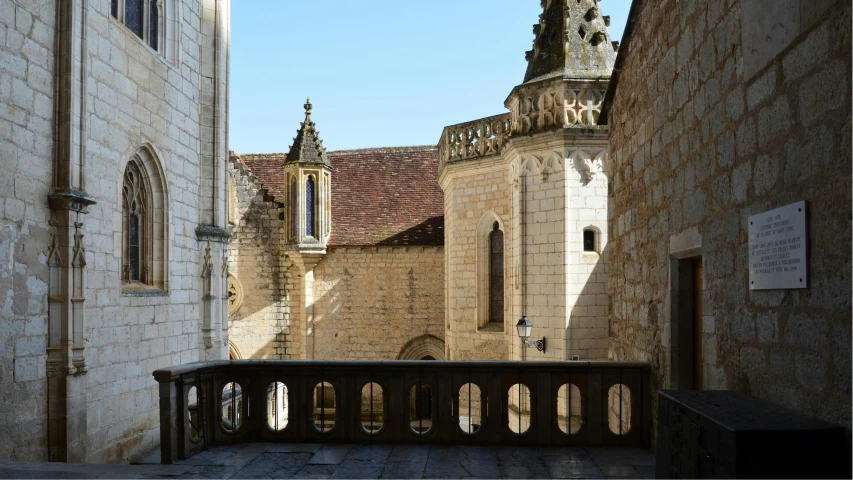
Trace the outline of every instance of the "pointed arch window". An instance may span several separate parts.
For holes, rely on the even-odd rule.
[[[504,236],[497,221],[495,221],[492,230],[489,234],[489,322],[503,324],[504,320]]]
[[[119,274],[122,294],[167,295],[169,284],[169,261],[168,186],[164,181],[165,175],[156,149],[153,145],[147,144],[137,150],[136,154],[129,160],[125,168],[122,182],[121,205],[122,218],[121,229],[121,260]]]
[[[306,181],[305,202],[305,208],[306,230],[305,235],[308,237],[315,237],[315,231],[314,225],[315,215],[315,183],[313,177],[309,175]]]
[[[136,282],[150,285],[150,270],[148,266],[150,258],[150,203],[151,193],[147,178],[141,165],[134,159],[129,162],[125,172],[123,186],[123,249],[122,278],[124,282]]]

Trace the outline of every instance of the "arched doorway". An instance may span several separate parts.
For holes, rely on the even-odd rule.
[[[396,359],[399,360],[445,360],[445,342],[440,338],[430,335],[423,335],[410,340],[401,350]]]

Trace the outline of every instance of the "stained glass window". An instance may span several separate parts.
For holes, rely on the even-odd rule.
[[[160,0],[150,0],[149,23],[149,44],[154,50],[158,50],[159,15],[158,2]]]
[[[305,195],[306,207],[305,209],[306,213],[306,236],[314,237],[315,233],[314,228],[314,210],[315,206],[314,189],[314,181],[312,176],[309,176],[306,182],[306,191]]]
[[[503,233],[500,229],[498,222],[495,222],[489,236],[489,321],[503,324],[504,320],[504,243]]]
[[[297,183],[295,178],[291,182],[291,203],[290,207],[291,223],[291,236],[295,238],[297,235],[297,225],[298,227],[297,218],[298,218],[297,211],[298,213],[297,206],[298,200]]]
[[[128,165],[124,176],[123,193],[123,226],[123,272],[122,279],[126,282],[138,281],[144,283],[148,283],[146,264],[146,236],[150,230],[146,228],[147,205],[149,201],[146,184],[140,165],[132,160]]]
[[[125,0],[125,25],[137,35],[141,38],[143,38],[144,11],[144,0]]]

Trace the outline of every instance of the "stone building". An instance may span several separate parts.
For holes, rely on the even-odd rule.
[[[534,29],[535,38],[532,51],[527,52],[528,68],[522,84],[514,88],[504,105],[511,112],[445,128],[439,143],[439,182],[444,190],[446,245],[446,317],[448,354],[451,359],[603,359],[607,358],[609,301],[607,293],[608,257],[607,205],[608,175],[606,164],[608,131],[598,122],[601,105],[616,56],[607,28],[610,17],[602,16],[598,0],[555,0],[543,3],[543,13]],[[546,338],[546,348],[541,354],[522,345],[514,325],[524,314],[533,321],[533,338]]]
[[[609,358],[651,361],[657,388],[735,389],[849,427],[851,423],[851,3],[847,1],[770,0],[691,2],[635,0],[601,118],[610,126],[610,198],[609,287],[612,303]],[[798,238],[789,238],[786,245],[802,245],[805,270],[790,284],[759,290],[760,261],[749,258],[760,242],[750,235],[750,222],[760,222],[763,213],[805,201],[790,218],[804,219]],[[784,280],[791,263],[780,262],[775,281]],[[798,258],[796,250],[786,248],[787,255]]]
[[[387,360],[396,359],[444,359],[444,269],[442,193],[436,182],[437,152],[435,147],[403,147],[326,152],[310,115],[311,105],[306,103],[306,116],[288,154],[232,154],[231,161],[232,196],[230,256],[230,337],[234,356],[246,358]]]
[[[0,185],[0,379],[1,429],[0,459],[107,462],[120,461],[154,448],[159,441],[158,390],[150,373],[159,367],[227,356],[225,166],[227,162],[228,0],[100,1],[0,0]]]

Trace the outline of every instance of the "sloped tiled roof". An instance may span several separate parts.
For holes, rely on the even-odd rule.
[[[375,148],[327,152],[332,168],[332,230],[328,245],[335,246],[443,245],[443,194],[437,182],[438,153],[435,146]],[[285,153],[270,154],[242,154],[237,156],[277,201],[286,203],[284,196],[284,169]]]
[[[232,156],[245,165],[268,192],[276,201],[281,203],[285,202],[284,195],[284,174],[283,163],[287,153],[261,154],[236,154],[232,152]]]
[[[332,232],[329,245],[443,245],[443,194],[437,182],[438,153],[435,146],[366,149],[330,152],[329,156],[334,170],[332,174]]]

